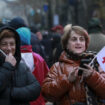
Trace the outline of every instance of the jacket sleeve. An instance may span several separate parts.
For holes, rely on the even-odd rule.
[[[35,65],[35,69],[32,73],[35,75],[41,86],[42,86],[42,83],[46,76],[49,70],[49,69],[45,61],[40,55],[33,52],[34,61]]]
[[[104,72],[100,72],[94,71],[91,76],[87,79],[86,78],[86,82],[91,89],[95,92],[95,94],[101,98],[105,99],[105,72],[103,71]]]
[[[24,102],[36,100],[39,96],[40,94],[41,88],[39,83],[30,71],[28,71],[26,72],[27,78],[27,83],[29,83],[25,86],[21,87],[14,87],[11,94],[12,98],[16,101],[19,101]]]
[[[43,59],[43,63],[44,73],[44,78],[45,78],[49,70],[49,69],[45,61]]]
[[[66,91],[67,93],[70,87],[70,84],[66,75],[67,74],[62,73],[58,64],[54,64],[51,68],[47,75],[47,76],[43,82],[42,89],[42,94],[46,100],[47,99],[49,101],[56,101],[63,97],[64,94],[66,94]]]
[[[8,85],[9,84],[10,84],[12,74],[12,70],[14,70],[14,68],[10,63],[6,62],[1,66],[0,67],[0,92],[4,91],[7,87]]]

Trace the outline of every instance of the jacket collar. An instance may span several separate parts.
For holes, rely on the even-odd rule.
[[[65,51],[64,50],[61,54],[60,59],[59,57],[59,61],[71,64],[78,64],[76,65],[80,64],[80,60],[76,61],[72,60],[68,58]]]
[[[23,53],[28,52],[32,52],[32,45],[23,45],[25,46],[21,46],[21,52]]]

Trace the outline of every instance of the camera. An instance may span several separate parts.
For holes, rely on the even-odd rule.
[[[92,59],[82,59],[80,63],[80,67],[82,68],[86,68],[87,67],[83,64],[89,64],[90,63]],[[83,71],[84,70],[79,69],[78,74],[80,77],[82,75]]]

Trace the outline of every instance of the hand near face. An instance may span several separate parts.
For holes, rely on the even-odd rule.
[[[76,78],[77,80],[78,72],[78,68],[74,68],[74,70],[70,72],[68,78],[70,82],[75,82]]]
[[[86,67],[87,68],[81,68],[79,69],[83,70],[83,75],[82,73],[83,77],[87,78],[88,77],[92,74],[94,70],[93,69],[90,65],[84,64]]]
[[[10,63],[14,66],[16,65],[16,60],[14,56],[13,57],[12,53],[9,53],[6,57],[5,62],[9,62]]]

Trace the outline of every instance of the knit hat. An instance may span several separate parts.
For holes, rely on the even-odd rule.
[[[50,29],[55,32],[58,30],[61,30],[61,35],[63,32],[63,26],[62,25],[58,25]]]
[[[20,17],[16,17],[12,19],[8,24],[10,26],[14,28],[15,29],[22,27],[27,27],[27,25],[26,25],[24,20]]]
[[[22,27],[20,28],[19,28],[16,30],[18,33],[20,37],[21,41],[21,45],[30,45],[31,44],[30,39],[31,41],[31,31],[28,29],[30,28]]]
[[[99,20],[100,19],[95,17],[91,19],[88,23],[88,31],[91,32],[95,32],[102,31],[102,28],[101,21]]]

